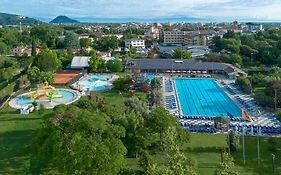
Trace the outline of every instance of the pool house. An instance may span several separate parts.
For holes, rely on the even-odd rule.
[[[156,73],[177,73],[182,74],[186,73],[193,74],[221,74],[225,75],[229,78],[234,79],[239,76],[247,76],[247,74],[243,71],[242,70],[237,68],[230,64],[225,63],[209,62],[204,62],[195,60],[173,59],[131,59],[127,61],[125,68],[127,72],[136,73],[145,73],[149,72]]]

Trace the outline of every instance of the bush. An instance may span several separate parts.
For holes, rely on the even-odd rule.
[[[236,84],[238,84],[242,90],[244,92],[248,94],[250,94],[252,91],[252,86],[250,80],[246,77],[240,77],[236,80]]]

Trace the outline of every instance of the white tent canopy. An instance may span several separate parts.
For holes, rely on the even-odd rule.
[[[89,67],[89,62],[91,57],[83,56],[75,56],[72,60],[71,64],[71,68],[80,68],[78,69],[82,68],[86,68]]]

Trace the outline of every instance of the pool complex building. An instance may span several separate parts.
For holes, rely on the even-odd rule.
[[[242,117],[242,111],[218,85],[213,79],[175,79],[175,85],[177,92],[183,115],[200,116],[229,116],[229,114],[235,117]]]

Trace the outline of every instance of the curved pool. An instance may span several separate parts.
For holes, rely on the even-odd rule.
[[[74,102],[80,98],[80,97],[79,93],[73,90],[63,89],[57,89],[56,93],[57,95],[61,95],[64,97],[60,98],[55,98],[51,100],[51,102],[47,99],[39,99],[35,100],[39,105],[41,104],[45,104],[51,107],[48,108],[52,108],[56,106],[56,105],[65,104],[69,104]],[[34,92],[30,92],[18,96],[11,100],[9,104],[10,104],[11,107],[18,109],[24,108],[26,106],[32,105],[32,104],[34,100],[28,97],[29,94]]]
[[[86,79],[79,82],[78,81],[78,86],[84,91],[102,91],[113,88],[112,87],[112,83],[109,81],[114,77],[111,75],[93,75]]]

